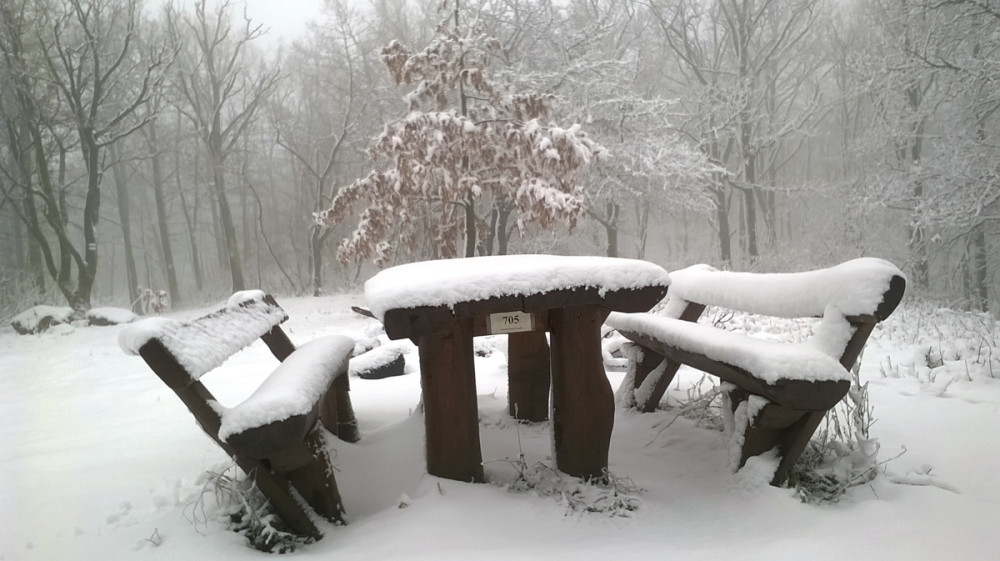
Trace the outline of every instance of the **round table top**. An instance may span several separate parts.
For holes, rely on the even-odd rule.
[[[391,309],[444,306],[505,296],[527,296],[568,289],[592,287],[601,292],[652,286],[668,286],[669,280],[668,271],[648,261],[630,259],[586,256],[522,255],[505,255],[415,262],[383,270],[365,283],[365,301],[375,316],[382,320],[386,311]]]
[[[365,299],[374,316],[385,324],[387,334],[394,339],[432,332],[453,318],[511,311],[533,312],[577,305],[597,305],[615,311],[646,311],[664,297],[670,281],[666,270],[650,262],[630,259],[583,256],[511,255],[417,262],[387,269],[373,276],[365,285]]]

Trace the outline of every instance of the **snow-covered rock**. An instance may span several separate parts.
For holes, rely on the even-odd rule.
[[[60,307],[44,305],[37,305],[19,314],[12,319],[11,326],[21,335],[40,333],[48,330],[51,326],[61,324],[68,324],[71,320],[73,313],[73,309],[69,307]]]
[[[138,315],[127,309],[112,307],[103,307],[99,308],[94,308],[88,311],[87,315],[87,319],[90,325],[103,326],[115,325],[129,323],[133,322],[139,319]]]

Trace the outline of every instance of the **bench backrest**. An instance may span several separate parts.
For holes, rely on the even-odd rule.
[[[259,339],[263,339],[278,359],[283,361],[295,348],[278,326],[289,317],[270,295],[258,290],[235,293],[225,307],[195,320],[183,321],[164,318],[148,318],[134,324],[122,332],[119,339],[120,346],[129,354],[144,356],[153,350],[147,347],[159,347],[173,359],[181,368],[155,369],[157,373],[170,388],[185,387],[224,363],[228,358]]]
[[[163,318],[148,318],[133,324],[121,332],[118,343],[126,353],[141,356],[162,381],[173,390],[196,418],[206,433],[232,456],[232,449],[217,436],[222,419],[215,406],[216,398],[199,380],[201,376],[219,366],[231,356],[260,338],[265,342],[279,361],[285,360],[296,348],[278,325],[289,317],[270,295],[258,290],[236,292],[222,309],[190,321],[182,321]]]
[[[785,318],[822,317],[830,305],[849,318],[869,318],[880,321],[889,316],[899,303],[905,289],[905,278],[896,266],[889,262],[878,258],[859,258],[829,268],[796,273],[753,273],[720,271],[708,265],[697,265],[670,273],[671,282],[667,298],[676,304],[668,303],[668,310],[682,308],[675,303],[681,302],[711,305],[753,313]]]
[[[824,317],[831,313],[840,314],[851,324],[853,330],[838,360],[848,371],[853,367],[876,324],[889,316],[900,303],[905,291],[905,277],[893,263],[877,258],[859,258],[829,268],[796,273],[753,273],[720,271],[708,265],[697,265],[671,273],[671,282],[664,314],[688,321],[697,321],[706,305],[783,318]]]

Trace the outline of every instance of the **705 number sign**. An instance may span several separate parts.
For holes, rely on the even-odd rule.
[[[490,333],[495,334],[532,331],[533,327],[532,314],[524,312],[504,312],[500,313],[490,314]]]

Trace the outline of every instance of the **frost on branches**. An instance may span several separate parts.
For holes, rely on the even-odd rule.
[[[493,253],[495,241],[504,254],[507,236],[515,226],[520,233],[531,222],[545,229],[561,223],[572,228],[583,210],[583,191],[574,179],[577,170],[606,155],[606,151],[575,124],[565,128],[546,122],[555,97],[550,94],[509,94],[493,81],[486,72],[490,56],[499,49],[499,42],[473,30],[463,33],[454,22],[447,20],[439,26],[434,40],[422,51],[414,54],[395,41],[380,53],[396,83],[416,86],[405,98],[411,112],[404,118],[388,124],[369,150],[373,159],[384,164],[339,192],[328,209],[316,214],[316,222],[327,229],[345,220],[356,205],[365,205],[356,230],[339,244],[338,257],[344,262],[372,259],[379,265],[387,264],[395,250],[415,251],[429,240],[435,257],[458,257],[460,239],[465,238],[464,256],[472,256],[479,244],[480,253]]]

